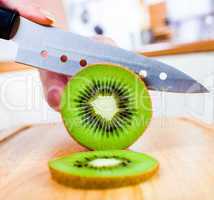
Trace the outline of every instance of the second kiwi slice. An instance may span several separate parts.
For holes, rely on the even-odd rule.
[[[66,87],[62,97],[61,106],[61,112],[64,123],[68,131],[73,138],[81,144],[91,149],[101,150],[112,149],[123,149],[129,146],[144,132],[150,121],[152,114],[152,108],[150,96],[144,83],[136,74],[120,66],[108,64],[96,64],[84,68],[71,79]]]
[[[158,161],[151,157],[145,154],[130,151],[122,150],[107,150],[103,151],[96,151],[75,153],[71,155],[59,158],[49,161],[49,168],[53,179],[58,182],[64,185],[73,187],[77,188],[92,189],[98,189],[113,188],[137,184],[153,176],[158,169],[159,165]]]

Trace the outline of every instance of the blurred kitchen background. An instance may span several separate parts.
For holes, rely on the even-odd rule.
[[[30,0],[23,0],[27,3],[32,2],[38,4],[45,9],[53,13],[56,19],[55,25],[66,30],[69,30],[89,37],[97,35],[101,35],[111,37],[121,47],[135,51],[140,54],[152,57],[172,65],[192,76],[200,82],[206,85],[212,91],[208,94],[176,94],[150,91],[153,100],[154,116],[163,117],[191,116],[210,123],[214,123],[214,98],[213,94],[214,78],[214,0],[117,0]],[[43,96],[41,83],[39,77],[38,71],[30,67],[18,64],[5,62],[0,62],[0,116],[1,122],[0,129],[16,124],[33,123],[43,123],[56,121],[60,121],[60,116],[50,108],[48,106]]]
[[[184,43],[203,40],[214,39],[214,0],[64,0],[66,14],[68,21],[69,29],[74,32],[88,36],[95,35],[105,35],[114,39],[121,47],[133,50],[139,50],[148,44],[169,42],[175,44]]]

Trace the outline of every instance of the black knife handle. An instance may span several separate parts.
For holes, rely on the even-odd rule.
[[[0,7],[0,38],[8,40],[12,38],[16,33],[18,29],[20,21],[19,13],[17,11],[5,9]]]

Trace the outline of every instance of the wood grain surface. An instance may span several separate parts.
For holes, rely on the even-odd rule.
[[[191,119],[180,118],[178,119],[157,119],[153,120],[146,132],[130,149],[150,154],[160,161],[160,170],[154,177],[140,185],[110,190],[81,190],[69,188],[58,184],[53,181],[50,176],[47,165],[48,160],[55,157],[69,154],[73,152],[82,151],[86,150],[71,139],[62,124],[35,125],[25,130],[13,137],[0,143],[0,199],[3,200],[203,200],[214,200],[214,128],[211,126],[207,127],[200,123],[192,121]]]

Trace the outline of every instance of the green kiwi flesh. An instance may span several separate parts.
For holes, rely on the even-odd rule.
[[[49,161],[49,168],[53,179],[59,183],[68,186],[76,188],[93,189],[98,189],[113,188],[125,186],[138,184],[154,175],[157,170],[159,166],[158,161],[148,155],[131,151],[121,150],[106,150],[104,151],[96,151],[75,153],[71,155],[59,158]]]
[[[152,108],[150,96],[144,83],[139,77],[139,76],[123,67],[111,64],[96,64],[84,68],[71,79],[66,87],[62,96],[60,111],[65,125],[69,133],[78,143],[91,149],[99,150],[118,149],[124,149],[132,144],[142,135],[149,123],[152,115]]]

